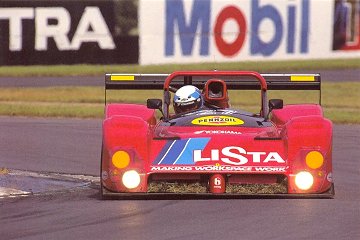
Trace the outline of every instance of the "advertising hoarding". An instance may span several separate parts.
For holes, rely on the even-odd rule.
[[[337,1],[305,0],[276,0],[245,0],[241,1],[221,0],[140,0],[139,19],[140,41],[140,64],[183,63],[200,62],[226,62],[268,60],[306,59],[360,57],[359,36],[359,1]],[[345,31],[348,37],[336,41],[343,43],[342,47],[334,47],[335,37]],[[335,21],[340,22],[341,27],[337,30]],[[337,17],[339,11],[342,17],[340,21]]]
[[[0,1],[0,65],[7,65],[61,64],[90,63],[104,64],[121,63],[138,63],[138,36],[130,36],[119,33],[119,24],[116,20],[117,16],[116,8],[119,3],[111,0],[73,1],[60,0],[60,1],[45,0],[33,1]],[[131,1],[124,1],[121,3],[131,3]],[[131,26],[125,22],[124,26]]]

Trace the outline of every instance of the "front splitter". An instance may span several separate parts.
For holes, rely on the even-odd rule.
[[[327,192],[314,194],[236,194],[226,193],[222,194],[204,193],[123,193],[111,192],[104,188],[101,189],[103,199],[125,199],[139,200],[154,199],[237,199],[235,198],[242,199],[301,199],[333,199],[335,195],[334,185],[333,184]]]

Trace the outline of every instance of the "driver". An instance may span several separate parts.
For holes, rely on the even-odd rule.
[[[190,85],[185,85],[177,90],[175,93],[173,100],[173,105],[175,112],[175,114],[179,114],[188,112],[199,109],[203,104],[203,99],[202,95],[200,91],[197,87]]]

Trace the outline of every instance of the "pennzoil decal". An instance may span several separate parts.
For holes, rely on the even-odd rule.
[[[244,121],[238,118],[233,117],[229,116],[203,116],[205,117],[200,117],[193,120],[192,121],[191,123],[195,125],[212,126],[223,126],[236,125],[240,125],[244,124]]]

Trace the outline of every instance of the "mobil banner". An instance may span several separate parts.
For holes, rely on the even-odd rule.
[[[269,60],[335,58],[344,57],[360,57],[359,30],[360,21],[359,12],[359,1],[333,0],[326,1],[318,0],[244,0],[240,1],[226,0],[140,0],[139,11],[140,53],[139,60],[141,64],[179,63],[202,62],[223,62],[253,60]]]

